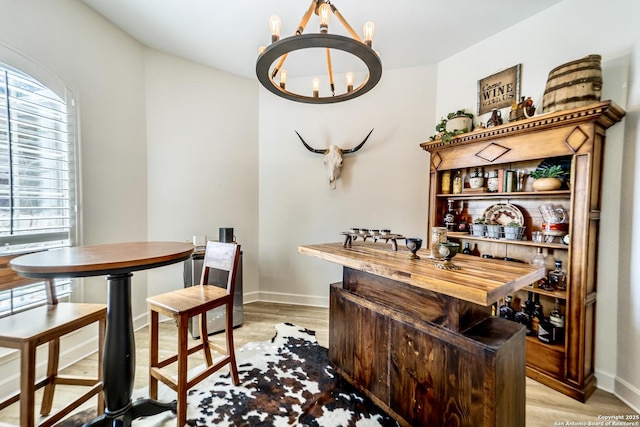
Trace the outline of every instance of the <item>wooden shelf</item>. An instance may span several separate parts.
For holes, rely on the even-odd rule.
[[[539,210],[541,203],[562,207],[570,219],[570,233],[569,244],[486,238],[462,233],[449,233],[449,238],[476,243],[475,251],[519,259],[531,259],[539,247],[553,251],[553,256],[562,261],[569,280],[567,291],[547,291],[537,288],[524,288],[519,292],[528,291],[550,298],[562,299],[565,318],[565,344],[548,345],[528,336],[526,342],[526,372],[530,377],[584,403],[595,389],[595,364],[593,360],[595,340],[595,319],[597,287],[597,241],[600,229],[599,209],[602,198],[601,172],[607,129],[621,120],[626,112],[609,100],[581,107],[545,114],[516,122],[459,135],[446,142],[439,140],[421,143],[421,148],[430,153],[429,204],[427,236],[431,236],[431,229],[444,223],[444,214],[448,208],[448,200],[456,201],[460,215],[471,221],[482,216],[488,205],[507,202],[516,205],[522,213],[527,232],[539,229],[543,220]],[[531,170],[543,161],[571,156],[571,184],[569,189],[540,192],[528,191],[518,192],[441,194],[443,172],[479,168],[486,170],[503,168]]]
[[[554,344],[550,344],[540,341],[537,337],[533,336],[526,336],[526,343],[528,347],[531,346],[535,348],[541,347],[546,350],[550,350],[555,352],[565,354],[565,348],[564,343]]]
[[[500,243],[505,244],[526,246],[546,248],[554,249],[567,250],[569,249],[569,245],[557,243],[534,242],[526,240],[510,240],[503,238],[499,238],[499,239],[475,236],[470,234],[452,233],[447,233],[448,238],[457,239],[463,239],[477,241],[483,241],[491,243]]]
[[[546,291],[542,289],[533,287],[526,287],[519,290],[525,292],[531,292],[536,294],[543,295],[553,298],[557,298],[562,300],[566,300],[567,298],[567,291]]]
[[[570,197],[571,193],[571,190],[558,190],[554,191],[534,192],[494,192],[459,194],[437,194],[435,197],[456,200],[470,200],[493,199],[515,199],[526,198],[531,199],[562,198]]]

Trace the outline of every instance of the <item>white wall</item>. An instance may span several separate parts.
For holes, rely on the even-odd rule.
[[[340,233],[352,227],[387,228],[407,236],[426,237],[428,155],[418,146],[434,133],[435,67],[425,67],[384,70],[381,82],[370,92],[349,102],[326,105],[311,105],[286,101],[261,88],[259,100],[260,155],[260,299],[328,306],[328,284],[341,279],[341,267],[297,253],[298,245],[342,241]],[[322,156],[305,150],[294,131],[298,131],[309,145],[322,150],[332,144],[349,149],[358,144],[373,127],[373,132],[363,148],[351,155],[345,155],[342,173],[335,190],[330,190]]]
[[[436,111],[439,116],[464,107],[477,112],[477,80],[519,63],[523,64],[522,69],[522,95],[531,96],[537,104],[541,101],[549,70],[559,65],[594,53],[602,55],[604,86],[602,99],[611,99],[627,110],[628,114],[624,121],[608,130],[603,186],[602,224],[601,228],[596,338],[596,373],[600,387],[614,391],[637,408],[640,407],[640,372],[637,368],[637,356],[640,352],[640,296],[638,292],[638,262],[640,255],[636,244],[639,232],[631,214],[640,210],[640,199],[636,195],[640,177],[635,173],[637,166],[637,116],[640,92],[635,81],[638,75],[638,47],[640,40],[637,28],[640,17],[635,0],[611,0],[605,5],[596,0],[567,0],[535,16],[440,63],[438,67],[438,77]],[[617,354],[617,358],[610,357],[612,351]],[[509,116],[506,109],[502,117]],[[480,119],[486,122],[486,116]]]
[[[82,159],[82,183],[81,208],[84,219],[84,244],[92,244],[123,241],[145,240],[147,235],[147,165],[144,93],[144,48],[77,0],[40,1],[36,0],[0,0],[0,52],[12,51],[34,63],[66,84],[75,95],[80,114],[81,126],[80,143]],[[15,356],[0,359],[0,395],[4,395],[15,382],[19,368]],[[84,296],[81,288],[76,291],[82,300],[106,302],[106,287],[104,278],[85,279]],[[81,351],[95,349],[91,341],[97,334],[93,330],[71,336],[69,345],[63,344],[63,348]],[[143,305],[146,294],[146,273],[137,273],[134,277],[133,301]],[[72,356],[64,354],[61,361],[63,366]],[[4,62],[6,57],[0,56],[0,61]],[[32,68],[24,68],[28,74]]]
[[[193,235],[205,235],[217,241],[219,227],[234,227],[234,232],[243,249],[243,290],[248,299],[258,294],[258,93],[256,81],[239,77],[148,49],[145,56],[146,75],[148,190],[148,239],[153,240],[191,240]],[[149,271],[149,295],[156,294],[180,287],[182,283],[182,263],[162,269]]]
[[[146,184],[146,164],[143,47],[88,8],[76,0],[61,0],[54,2],[31,0],[20,1],[0,0],[0,42],[36,62],[60,78],[77,96],[80,110],[81,128],[82,181],[83,185],[81,212],[84,219],[83,234],[85,244],[145,240],[147,227]],[[106,297],[105,279],[86,279],[86,300],[104,301]],[[145,273],[136,276],[141,288],[145,288]]]

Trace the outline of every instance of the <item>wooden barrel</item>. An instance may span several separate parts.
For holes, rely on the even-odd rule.
[[[543,98],[543,112],[547,113],[584,106],[592,103],[600,101],[602,85],[602,73],[600,63],[601,59],[601,55],[589,55],[587,57],[564,64],[553,69],[549,74]]]

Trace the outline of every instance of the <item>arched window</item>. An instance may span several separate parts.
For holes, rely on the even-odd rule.
[[[0,253],[17,253],[40,249],[68,246],[75,243],[76,207],[76,179],[75,156],[72,119],[66,101],[47,87],[28,75],[0,62]],[[0,292],[0,316],[42,303],[45,299],[43,286],[34,285],[18,290]],[[70,281],[58,281],[57,285],[61,293],[70,292]]]

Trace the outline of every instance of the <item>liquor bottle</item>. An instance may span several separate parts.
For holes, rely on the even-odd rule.
[[[528,292],[527,302],[526,300],[523,305],[525,312],[532,316],[535,306],[533,299],[533,294],[532,292]]]
[[[509,320],[514,320],[515,312],[513,308],[511,306],[512,297],[510,296],[506,296],[505,299],[505,304],[501,305],[498,311],[499,317]]]
[[[463,182],[462,175],[460,170],[457,170],[453,180],[453,194],[461,194],[462,192],[463,186]]]
[[[462,251],[463,254],[467,254],[469,255],[471,254],[470,243],[466,241],[464,249]]]
[[[562,260],[555,260],[555,269],[549,273],[548,277],[549,279],[549,284],[558,290],[562,290],[562,291],[566,290],[567,279],[566,274],[562,269]]]
[[[554,331],[555,329],[548,319],[544,319],[540,320],[538,327],[538,339],[543,342],[550,344],[555,344],[555,336]]]
[[[525,304],[523,304],[520,311],[514,314],[514,320],[519,323],[524,325],[526,328],[526,334],[531,336],[532,332],[531,315],[527,312],[527,308]]]
[[[563,328],[564,326],[564,316],[561,314],[560,309],[560,302],[558,298],[556,298],[555,301],[554,309],[550,312],[550,316],[549,316],[551,324],[556,327],[559,328]]]
[[[536,266],[540,266],[544,267],[546,264],[546,260],[541,247],[538,247],[536,253],[532,259],[530,260],[530,264]],[[537,286],[543,289],[548,290],[550,290],[544,287],[546,280],[542,281],[538,281]]]
[[[536,295],[536,300],[534,303],[534,309],[531,316],[532,326],[532,334],[538,335],[538,330],[539,324],[544,318],[543,309],[539,300],[539,295]]]
[[[533,331],[532,326],[532,317],[534,310],[533,292],[528,292],[527,300],[522,304],[522,311],[524,311],[529,317],[529,326],[527,329],[527,335],[534,336],[536,335]]]
[[[453,205],[454,201],[449,198],[448,203],[447,211],[444,216],[444,225],[447,229],[447,230],[452,232],[456,231],[458,219],[458,215]]]

